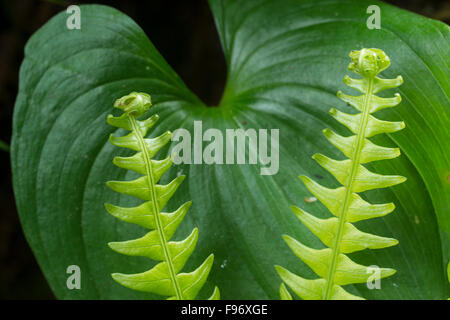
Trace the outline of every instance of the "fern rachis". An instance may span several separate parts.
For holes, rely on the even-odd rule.
[[[298,295],[304,299],[360,299],[346,291],[340,286],[349,284],[366,282],[369,275],[365,266],[357,264],[347,257],[346,254],[368,248],[377,249],[395,245],[399,242],[395,239],[381,237],[359,231],[352,223],[362,220],[383,216],[393,211],[395,207],[392,203],[373,205],[363,200],[357,193],[372,189],[392,186],[406,181],[404,177],[392,175],[379,175],[371,172],[362,165],[372,161],[395,158],[400,154],[398,148],[387,148],[376,145],[366,138],[377,134],[394,132],[404,128],[404,122],[381,121],[370,115],[379,110],[397,105],[401,100],[398,94],[391,98],[381,98],[375,95],[379,91],[400,85],[403,79],[399,76],[395,79],[381,79],[376,76],[390,65],[389,59],[381,49],[364,49],[350,53],[351,62],[348,69],[360,75],[361,79],[344,78],[344,83],[351,87],[360,91],[363,95],[356,97],[338,92],[338,97],[356,108],[361,113],[355,114],[346,114],[333,108],[329,112],[336,120],[351,130],[355,135],[348,137],[343,137],[326,128],[323,132],[325,137],[349,159],[343,160],[334,160],[317,153],[312,157],[344,186],[334,189],[325,188],[304,175],[299,177],[309,190],[326,206],[335,217],[324,219],[318,219],[300,208],[291,207],[295,214],[328,248],[317,250],[305,246],[289,236],[284,236],[285,241],[298,257],[304,261],[321,278],[314,280],[304,279],[277,265],[277,271],[284,282]],[[380,268],[381,278],[387,277],[395,273],[394,269]],[[283,299],[292,299],[283,283],[279,292]]]
[[[129,115],[129,120],[132,127],[132,131],[136,133],[136,137],[138,141],[141,151],[142,149],[148,183],[148,188],[150,191],[152,207],[153,209],[156,226],[160,240],[161,246],[163,250],[165,259],[167,263],[170,274],[170,277],[174,287],[177,300],[182,300],[183,298],[173,265],[173,259],[169,253],[167,241],[166,236],[161,223],[160,213],[160,209],[157,202],[158,199],[154,187],[156,184],[154,180],[152,164],[151,159],[145,146],[144,139],[137,125],[136,119],[133,115]]]
[[[140,198],[146,202],[137,207],[131,208],[118,207],[110,204],[105,204],[107,211],[114,216],[124,221],[136,224],[152,230],[144,236],[135,240],[108,243],[111,248],[120,253],[135,256],[144,256],[154,260],[162,261],[145,273],[127,275],[118,273],[113,273],[112,278],[121,284],[132,289],[155,293],[179,300],[188,299],[194,299],[208,277],[214,258],[212,254],[195,270],[190,273],[179,273],[195,248],[198,238],[198,229],[194,228],[191,234],[183,241],[173,242],[169,241],[192,203],[188,201],[172,213],[165,213],[161,211],[183,180],[185,176],[179,176],[167,185],[157,185],[161,177],[170,167],[172,163],[170,156],[163,160],[152,160],[153,156],[165,145],[170,141],[171,133],[167,132],[154,139],[145,139],[148,130],[159,120],[157,114],[144,121],[137,120],[152,106],[149,94],[133,92],[115,101],[114,106],[125,111],[120,117],[108,116],[107,121],[110,125],[131,131],[128,135],[121,137],[110,136],[110,140],[113,145],[120,147],[125,147],[138,152],[134,156],[128,157],[116,157],[113,162],[116,166],[126,169],[131,170],[144,175],[133,181],[110,181],[106,184],[115,191]],[[217,286],[209,299],[219,299],[220,295]]]

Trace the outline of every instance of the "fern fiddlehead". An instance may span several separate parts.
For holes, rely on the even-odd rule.
[[[113,161],[116,166],[142,174],[141,178],[131,181],[108,181],[106,185],[114,191],[139,198],[145,202],[137,207],[129,208],[120,207],[110,204],[105,204],[106,210],[115,217],[123,221],[139,225],[152,230],[142,237],[134,240],[109,243],[110,248],[122,254],[133,256],[143,256],[160,262],[150,270],[137,274],[128,274],[116,273],[112,274],[113,279],[125,287],[141,291],[149,292],[179,300],[190,300],[195,298],[207,279],[213,263],[214,257],[212,253],[197,269],[190,273],[179,273],[194,250],[198,239],[198,231],[196,227],[185,240],[176,242],[169,241],[189,209],[191,202],[187,202],[170,214],[161,211],[182,182],[186,176],[179,176],[167,185],[161,185],[157,184],[164,173],[170,168],[172,161],[170,157],[162,160],[155,160],[151,159],[171,140],[171,133],[167,132],[153,139],[146,139],[147,132],[158,120],[157,114],[143,121],[137,120],[151,107],[151,99],[148,94],[133,92],[115,101],[114,106],[125,112],[118,118],[108,114],[107,123],[116,127],[131,131],[128,135],[122,137],[110,136],[110,142],[115,146],[127,148],[138,152],[130,157],[115,157]],[[216,286],[210,299],[220,299],[220,293]]]
[[[293,205],[291,209],[306,227],[324,243],[327,248],[319,250],[307,247],[290,236],[284,235],[283,238],[296,255],[308,265],[320,278],[312,280],[302,278],[279,266],[275,267],[284,283],[303,299],[329,300],[334,299],[362,299],[342,289],[343,285],[366,282],[370,274],[365,266],[353,262],[346,254],[365,249],[377,249],[393,246],[399,242],[395,239],[382,237],[359,231],[352,223],[362,220],[384,216],[395,209],[394,204],[371,204],[363,200],[357,193],[372,189],[388,187],[404,182],[406,178],[394,175],[380,175],[371,172],[362,165],[369,162],[397,157],[400,153],[399,148],[387,148],[376,145],[367,139],[377,134],[394,132],[405,128],[404,122],[381,121],[371,114],[382,109],[396,106],[401,100],[399,93],[391,98],[382,98],[374,95],[382,90],[399,86],[403,81],[401,75],[394,79],[382,79],[376,76],[390,65],[389,57],[380,49],[364,49],[350,52],[351,62],[348,69],[360,75],[361,79],[353,79],[346,75],[343,80],[346,85],[363,93],[359,96],[350,96],[339,91],[337,95],[340,99],[354,107],[360,113],[354,114],[347,114],[332,108],[329,113],[339,122],[351,130],[354,135],[347,137],[343,137],[328,129],[323,131],[326,138],[349,159],[338,161],[317,153],[312,157],[324,168],[331,173],[342,186],[335,189],[326,188],[305,176],[299,177],[311,193],[324,204],[335,217],[320,219]],[[396,271],[389,268],[380,268],[380,278],[391,276]],[[280,294],[282,299],[293,299],[282,283]]]

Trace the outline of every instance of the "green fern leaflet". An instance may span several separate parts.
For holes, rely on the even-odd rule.
[[[343,137],[328,129],[323,131],[326,138],[349,159],[338,161],[320,154],[316,154],[312,157],[324,168],[332,174],[342,186],[335,189],[325,188],[304,175],[299,177],[305,185],[328,209],[336,217],[320,219],[297,207],[292,207],[293,211],[303,224],[311,230],[328,248],[319,250],[307,247],[288,235],[282,237],[297,256],[307,264],[320,278],[312,280],[302,278],[279,266],[274,267],[285,284],[302,299],[328,300],[363,299],[344,290],[342,286],[350,284],[365,283],[371,275],[367,267],[353,262],[346,254],[365,249],[378,249],[393,246],[399,242],[395,239],[382,237],[359,231],[352,223],[389,214],[395,209],[394,203],[382,204],[371,204],[363,200],[357,193],[372,189],[389,187],[404,182],[406,178],[395,175],[380,175],[371,172],[362,165],[374,161],[394,158],[400,155],[399,148],[387,148],[376,145],[367,139],[377,134],[394,132],[405,128],[404,122],[381,121],[371,114],[382,109],[398,105],[401,100],[399,93],[391,98],[382,98],[374,95],[382,90],[399,86],[403,81],[401,75],[394,79],[382,79],[376,76],[390,65],[390,59],[381,49],[364,49],[350,52],[351,62],[348,69],[362,76],[360,79],[344,78],[344,84],[363,93],[359,96],[352,96],[337,92],[339,98],[357,109],[358,114],[347,114],[334,109],[330,109],[330,114],[339,122],[352,131],[355,135]],[[381,279],[395,274],[395,270],[388,268],[380,268],[379,273]],[[282,299],[290,299],[286,289],[283,285],[280,289]]]
[[[149,129],[159,120],[157,114],[143,121],[137,120],[151,107],[151,100],[149,94],[134,92],[115,101],[114,107],[121,109],[125,112],[119,117],[109,115],[107,119],[108,124],[120,128],[131,131],[128,135],[122,137],[110,136],[110,141],[113,145],[137,151],[135,155],[128,157],[115,157],[113,162],[117,166],[143,175],[134,181],[108,181],[107,186],[117,192],[139,198],[144,201],[139,207],[127,208],[120,207],[110,204],[105,204],[106,210],[115,217],[126,222],[133,223],[152,230],[139,239],[120,242],[112,242],[108,245],[114,250],[122,254],[133,256],[143,256],[161,262],[148,271],[137,274],[126,274],[116,273],[112,274],[113,279],[122,285],[131,289],[153,293],[178,300],[191,300],[195,298],[207,279],[213,263],[214,257],[212,253],[196,270],[190,273],[179,273],[194,250],[198,239],[198,231],[196,227],[185,240],[177,242],[169,241],[189,209],[191,202],[187,202],[171,213],[162,212],[163,208],[182,182],[186,176],[179,176],[167,185],[157,185],[159,180],[172,164],[171,157],[161,160],[155,160],[151,159],[171,140],[171,133],[167,132],[158,137],[151,139],[145,138]],[[216,300],[220,298],[220,293],[217,286],[209,299]]]

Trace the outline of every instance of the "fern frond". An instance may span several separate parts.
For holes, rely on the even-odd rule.
[[[119,253],[132,256],[143,256],[161,262],[148,271],[137,274],[128,274],[116,273],[112,274],[113,279],[124,286],[136,290],[149,292],[179,300],[190,300],[195,298],[207,279],[213,263],[214,257],[212,253],[197,269],[190,273],[179,273],[182,269],[194,250],[198,239],[198,231],[196,227],[185,240],[175,242],[170,240],[190,207],[191,202],[187,202],[171,213],[161,211],[183,181],[186,176],[179,176],[167,185],[156,184],[173,163],[170,157],[162,160],[151,159],[171,140],[171,132],[166,132],[156,138],[150,139],[145,138],[149,129],[159,120],[157,114],[143,121],[137,120],[151,107],[151,99],[148,94],[133,92],[128,95],[116,100],[114,106],[124,111],[120,117],[108,116],[107,123],[113,126],[131,131],[128,135],[120,137],[110,135],[110,141],[113,145],[137,151],[132,157],[115,157],[113,162],[116,166],[142,174],[141,178],[131,181],[107,181],[107,186],[117,192],[136,197],[144,201],[140,206],[129,208],[120,207],[110,204],[105,204],[106,210],[115,217],[126,222],[133,223],[152,230],[142,237],[134,240],[108,243],[109,247]],[[220,294],[217,286],[210,299],[220,299]]]
[[[293,299],[291,295],[285,286],[283,282],[280,286],[280,294],[281,300],[293,300]]]
[[[397,94],[392,98],[381,98],[374,94],[382,90],[399,86],[402,82],[401,75],[395,79],[382,79],[376,76],[390,65],[389,57],[380,49],[364,49],[350,52],[351,63],[348,68],[363,77],[359,79],[353,79],[347,76],[343,80],[346,85],[363,93],[359,96],[350,96],[339,91],[337,95],[340,99],[354,107],[360,113],[348,114],[332,108],[329,113],[339,122],[348,128],[355,135],[343,137],[328,129],[323,131],[326,138],[349,159],[336,161],[321,154],[316,154],[312,157],[324,168],[331,173],[342,186],[335,189],[326,188],[305,176],[299,177],[305,185],[329,210],[335,216],[327,219],[319,219],[300,208],[290,207],[302,223],[329,248],[319,250],[307,247],[286,234],[283,238],[296,255],[308,265],[320,278],[313,280],[304,279],[279,266],[275,268],[285,284],[302,299],[342,300],[347,299],[362,299],[345,291],[341,286],[366,282],[371,275],[366,266],[355,263],[346,254],[365,249],[378,249],[393,246],[399,242],[395,239],[382,237],[359,231],[352,223],[359,221],[383,216],[393,211],[395,207],[393,203],[383,204],[371,204],[363,200],[357,193],[372,189],[389,187],[404,182],[406,178],[395,175],[382,175],[371,172],[363,164],[373,161],[396,158],[400,153],[399,149],[378,146],[367,139],[377,134],[394,132],[405,128],[404,122],[381,121],[371,114],[384,108],[393,107],[401,102],[401,97]],[[380,278],[394,275],[395,270],[388,268],[380,268]],[[289,294],[283,285],[280,290],[281,299],[289,298]]]

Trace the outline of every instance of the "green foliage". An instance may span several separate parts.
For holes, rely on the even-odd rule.
[[[450,261],[447,266],[447,279],[449,282],[450,284]],[[450,300],[450,298],[447,299]]]
[[[283,282],[280,286],[280,294],[281,300],[293,300],[293,299],[291,295],[285,286]]]
[[[110,135],[110,141],[113,145],[137,151],[132,157],[114,157],[114,164],[119,167],[139,173],[141,177],[132,181],[110,181],[106,184],[114,191],[139,198],[146,201],[137,207],[125,208],[105,203],[106,210],[113,216],[126,222],[133,223],[152,230],[139,239],[119,242],[110,242],[109,246],[114,250],[120,253],[132,256],[143,256],[154,260],[163,261],[159,263],[150,270],[139,274],[127,274],[115,273],[111,276],[119,283],[126,287],[141,291],[154,293],[178,300],[191,300],[195,298],[207,279],[213,263],[214,257],[212,253],[195,271],[188,273],[179,273],[194,250],[198,239],[198,229],[194,228],[190,235],[183,241],[169,241],[177,229],[192,203],[187,202],[171,213],[161,212],[168,201],[173,195],[186,176],[180,175],[167,185],[156,184],[173,163],[170,157],[160,160],[151,159],[172,139],[169,131],[153,139],[144,139],[148,131],[158,120],[158,116],[154,115],[143,121],[136,120],[151,107],[151,99],[148,94],[133,92],[115,101],[114,107],[125,111],[120,117],[108,116],[107,121],[112,126],[131,131],[128,135],[120,137]],[[217,286],[210,299],[220,299],[220,294]]]
[[[168,211],[176,210],[179,204],[192,200],[192,207],[176,233],[187,236],[196,225],[200,229],[198,245],[184,268],[194,271],[212,251],[216,260],[199,298],[218,284],[223,299],[279,299],[279,277],[273,267],[274,262],[288,266],[293,273],[313,279],[314,273],[293,254],[279,234],[289,234],[308,246],[317,247],[321,243],[294,215],[285,214],[292,203],[322,219],[330,213],[322,203],[302,201],[309,192],[299,180],[291,178],[293,173],[315,177],[322,185],[336,186],[335,179],[310,158],[317,150],[337,160],[341,153],[317,132],[326,126],[341,135],[348,135],[347,130],[328,115],[331,106],[348,113],[353,109],[335,97],[335,92],[346,87],[340,80],[346,69],[348,52],[355,48],[383,48],[395,63],[382,74],[389,79],[401,73],[406,82],[399,88],[403,101],[397,108],[381,111],[379,117],[391,121],[402,119],[409,126],[398,133],[377,135],[373,143],[402,149],[402,156],[391,160],[370,162],[369,170],[382,174],[394,172],[408,178],[408,182],[393,188],[375,189],[364,194],[370,203],[396,202],[395,214],[357,223],[360,230],[400,240],[400,245],[380,250],[363,250],[352,253],[350,257],[360,264],[386,266],[397,269],[397,275],[382,280],[382,290],[370,290],[364,285],[348,285],[345,290],[368,299],[442,299],[450,296],[450,288],[443,272],[448,261],[448,237],[450,233],[449,190],[450,149],[444,145],[450,135],[450,111],[448,99],[449,26],[373,0],[270,0],[212,0],[210,5],[227,63],[227,82],[224,97],[218,108],[209,108],[192,93],[160,54],[141,28],[126,15],[110,7],[93,5],[81,6],[81,30],[67,30],[65,10],[53,18],[30,38],[25,49],[25,58],[21,67],[19,92],[15,106],[11,154],[15,197],[24,233],[56,297],[63,299],[161,299],[158,295],[130,290],[116,284],[108,274],[115,272],[137,273],[149,268],[149,260],[141,257],[126,258],[109,249],[104,243],[136,237],[141,228],[104,213],[103,203],[110,202],[126,207],[139,205],[138,199],[111,191],[104,185],[107,180],[131,180],[135,173],[115,167],[110,160],[116,155],[129,156],[128,150],[113,147],[106,137],[116,129],[104,123],[112,102],[131,91],[152,92],[152,107],[148,114],[157,113],[162,119],[150,134],[153,138],[167,131],[185,127],[193,136],[193,121],[202,120],[203,129],[216,128],[224,134],[226,129],[280,129],[280,171],[274,176],[261,176],[257,165],[179,165],[171,167],[162,179],[162,185],[179,172],[188,176],[166,206]],[[66,268],[74,263],[82,269],[82,290],[68,290]],[[381,30],[367,30],[367,6],[377,4],[382,12]],[[161,149],[161,159],[171,151]]]
[[[350,52],[351,62],[348,69],[362,76],[362,79],[353,79],[347,76],[343,79],[346,85],[363,93],[359,96],[350,96],[338,91],[338,97],[355,108],[360,113],[354,114],[347,114],[333,108],[329,112],[336,120],[350,129],[354,135],[347,137],[343,137],[328,129],[323,130],[325,137],[349,159],[345,160],[333,160],[321,154],[316,154],[312,157],[325,169],[331,173],[343,186],[333,189],[324,187],[305,176],[299,176],[306,186],[330,211],[336,217],[320,219],[295,206],[291,207],[295,214],[309,230],[319,238],[328,248],[318,250],[307,247],[286,234],[284,239],[293,252],[322,278],[314,280],[304,279],[279,266],[275,267],[285,283],[299,296],[304,299],[325,300],[338,300],[357,299],[360,298],[347,292],[340,286],[355,283],[365,283],[371,275],[367,267],[353,262],[346,254],[366,249],[378,249],[396,245],[399,241],[359,231],[353,224],[358,221],[385,216],[394,210],[394,204],[371,204],[363,200],[357,193],[372,189],[389,187],[404,182],[406,178],[399,176],[374,174],[362,165],[369,162],[394,158],[400,155],[399,148],[387,148],[376,145],[367,139],[377,134],[398,131],[405,127],[404,122],[381,121],[371,114],[382,109],[396,106],[402,101],[398,94],[393,98],[382,98],[374,94],[383,90],[396,87],[403,83],[401,75],[394,79],[382,79],[376,76],[390,65],[389,57],[380,49],[364,49]],[[387,268],[380,268],[379,277],[384,278],[394,274],[395,270]],[[282,293],[282,298],[287,294]]]

